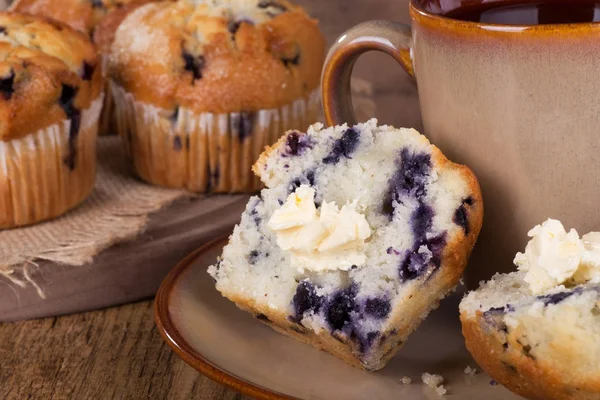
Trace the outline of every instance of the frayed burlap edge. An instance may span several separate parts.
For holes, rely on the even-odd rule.
[[[96,187],[86,202],[62,217],[48,222],[29,227],[0,231],[0,273],[18,287],[25,287],[27,283],[33,284],[40,296],[44,297],[42,288],[32,279],[33,269],[37,268],[37,261],[48,261],[62,265],[79,266],[91,262],[94,256],[111,246],[134,238],[142,233],[148,222],[149,214],[156,211],[178,199],[190,196],[186,191],[166,189],[148,185],[131,177],[130,165],[123,151],[118,137],[104,137],[99,139],[98,148],[98,174]]]

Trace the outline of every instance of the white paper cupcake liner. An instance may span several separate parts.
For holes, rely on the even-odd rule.
[[[254,192],[261,188],[260,180],[251,173],[251,167],[266,146],[275,143],[288,129],[307,129],[318,117],[320,107],[319,90],[315,91],[306,99],[301,99],[277,109],[263,110],[250,113],[226,113],[222,114],[206,113],[197,114],[188,109],[181,107],[175,112],[134,100],[134,96],[113,82],[111,88],[114,100],[117,129],[123,140],[127,153],[132,159],[137,174],[147,182],[165,187],[184,188],[195,192],[210,193]]]
[[[80,128],[74,142],[70,144],[69,135],[72,120],[67,120],[18,139],[0,142],[0,229],[28,225],[58,216],[82,202],[92,190],[95,182],[96,160],[96,142],[99,117],[102,107],[104,95],[100,95],[87,109],[82,111]]]

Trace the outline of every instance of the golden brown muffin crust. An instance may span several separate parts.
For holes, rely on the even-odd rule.
[[[176,2],[166,1],[144,5],[129,14],[118,27],[111,50],[109,66],[111,77],[138,100],[169,110],[181,105],[196,112],[224,113],[278,108],[300,98],[305,98],[318,87],[324,56],[324,40],[315,22],[300,8],[284,0],[215,0],[195,3],[191,0],[180,0]]]
[[[43,16],[65,23],[77,30],[86,34],[91,38],[96,27],[106,15],[114,10],[118,10],[132,3],[145,3],[157,0],[16,0],[10,8],[11,11]]]
[[[81,110],[85,109],[100,95],[102,86],[101,70],[95,48],[84,35],[61,23],[34,16],[14,13],[0,13],[0,141],[6,141],[22,137],[67,119],[77,118]]]

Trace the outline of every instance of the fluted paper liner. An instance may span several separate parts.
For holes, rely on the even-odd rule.
[[[135,170],[140,177],[146,181],[161,186],[176,188],[185,188],[194,192],[215,193],[251,192],[261,189],[260,181],[251,173],[251,167],[265,147],[276,142],[287,130],[295,129],[307,130],[308,126],[316,121],[319,114],[319,92],[315,91],[307,99],[301,99],[277,109],[265,110],[249,113],[227,113],[223,114],[205,113],[197,114],[181,106],[175,113],[135,100],[134,96],[113,82],[111,86],[115,104],[117,129],[122,138],[128,155],[132,158]]]
[[[103,94],[81,113],[81,123],[74,149],[70,148],[69,135],[71,120],[67,120],[36,132],[23,138],[0,142],[0,229],[26,225],[56,217],[77,205],[87,197],[94,185],[96,166],[96,142],[99,116],[102,106]]]

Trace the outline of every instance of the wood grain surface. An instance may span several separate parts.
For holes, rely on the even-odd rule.
[[[0,324],[0,399],[219,399],[244,399],[246,398],[205,378],[176,357],[162,340],[154,325],[152,300],[106,310],[32,321]],[[355,75],[370,81],[374,87],[378,119],[383,123],[421,128],[416,88],[394,61],[381,54],[367,54],[356,64]],[[330,43],[352,25],[370,19],[393,19],[408,22],[407,0],[298,0],[309,12],[320,20],[321,27]],[[153,251],[164,253],[173,251],[173,244],[167,241]],[[163,262],[155,268],[171,268]]]

